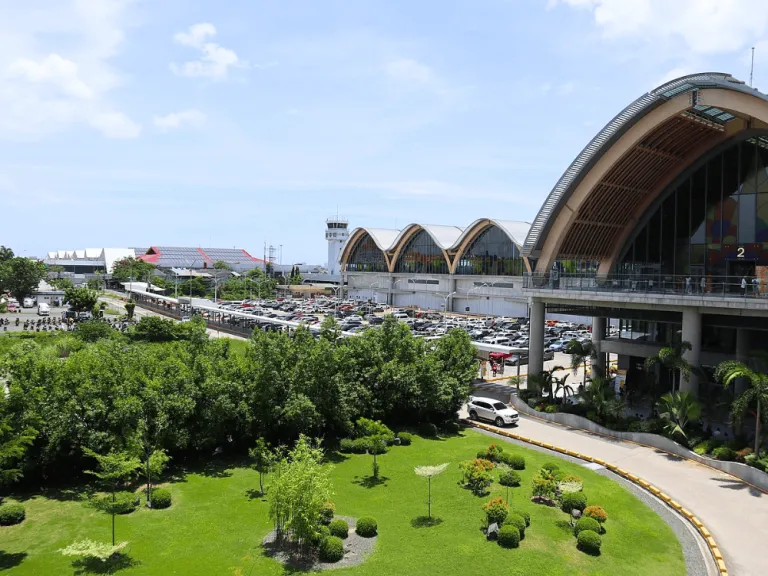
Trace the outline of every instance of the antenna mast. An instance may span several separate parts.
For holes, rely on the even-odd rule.
[[[755,49],[754,45],[751,49],[751,62],[750,75],[749,84],[751,88],[753,84],[754,59]]]

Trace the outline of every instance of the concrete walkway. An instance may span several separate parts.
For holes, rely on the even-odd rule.
[[[764,547],[768,542],[768,495],[728,475],[700,464],[649,448],[556,425],[521,415],[521,423],[514,431],[527,437],[604,460],[620,467],[656,486],[696,515],[711,532],[722,552],[730,574],[736,576],[765,576],[768,572],[768,556]],[[486,390],[478,390],[477,395],[489,395]]]

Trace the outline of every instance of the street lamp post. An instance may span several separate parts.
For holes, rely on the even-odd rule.
[[[443,309],[444,319],[444,327],[446,330],[446,334],[447,332],[447,300],[458,292],[454,291],[444,296],[444,305]]]
[[[374,282],[369,285],[369,290],[372,291],[374,285],[380,287],[380,283],[378,282]],[[377,293],[373,292],[374,298],[374,302],[377,303]]]
[[[404,282],[402,281],[408,282],[409,278],[402,278],[395,281],[392,286],[392,290],[391,289],[390,294],[392,294],[392,301],[389,305],[394,305],[394,295],[392,291],[397,285],[400,282]]]

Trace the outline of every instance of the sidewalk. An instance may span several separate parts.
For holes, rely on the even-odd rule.
[[[617,440],[589,434],[582,431],[554,425],[521,415],[521,423],[515,431],[530,438],[602,459],[615,464],[656,486],[696,515],[709,529],[722,551],[730,574],[737,576],[763,576],[768,574],[768,560],[764,548],[768,534],[768,494],[759,491],[726,474],[699,464],[649,448]]]

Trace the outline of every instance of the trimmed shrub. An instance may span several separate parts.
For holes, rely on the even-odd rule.
[[[477,459],[469,461],[463,462],[459,465],[462,472],[462,483],[476,495],[482,495],[486,493],[488,487],[492,484],[493,480],[490,472],[495,466],[492,462],[482,459]]]
[[[498,541],[499,545],[505,548],[514,548],[518,547],[521,539],[520,531],[516,526],[509,524],[503,526],[499,529],[498,536]]]
[[[340,440],[339,451],[343,453],[353,453],[354,440],[347,438],[345,438]]]
[[[602,531],[598,522],[598,521],[593,518],[589,517],[581,517],[576,523],[574,529],[574,535],[577,536],[582,532],[586,530],[590,530],[598,534]]]
[[[423,436],[429,438],[433,438],[438,436],[438,432],[437,427],[435,424],[428,422],[423,422],[419,427],[419,433]]]
[[[172,500],[171,493],[167,489],[161,488],[154,488],[151,493],[151,503],[153,509],[163,509],[168,508],[172,505]]]
[[[578,548],[587,553],[599,556],[601,544],[601,537],[595,532],[591,530],[585,530],[580,532],[577,538]]]
[[[756,468],[761,471],[765,472],[768,467],[765,461],[758,459],[754,453],[745,457],[745,463],[750,466]]]
[[[380,436],[384,438],[389,445],[395,436],[391,429],[381,422],[376,420],[372,420],[365,418],[359,418],[355,424],[355,430],[357,438],[365,438],[373,436]]]
[[[514,526],[519,530],[521,540],[525,538],[525,530],[527,526],[526,521],[524,517],[517,513],[513,512],[507,516],[506,523],[507,524]]]
[[[526,526],[526,527],[530,527],[531,518],[530,514],[526,511],[519,510],[515,510],[511,512],[520,516],[525,520]]]
[[[478,452],[477,458],[487,460],[493,462],[501,462],[501,457],[503,453],[503,447],[494,443],[492,443],[483,451]]]
[[[484,504],[482,508],[485,512],[488,526],[494,523],[500,526],[502,526],[509,512],[509,506],[501,497],[495,498]]]
[[[547,462],[549,463],[545,463],[542,467],[542,470],[545,470],[549,472],[554,476],[558,473],[560,469],[558,464],[551,462]]]
[[[734,451],[730,448],[726,446],[722,446],[715,448],[712,452],[713,457],[719,460],[724,461],[730,461],[734,460],[736,455]]]
[[[349,527],[347,522],[342,519],[333,520],[328,526],[331,535],[337,537],[341,539],[346,539],[348,536]]]
[[[330,501],[326,501],[321,507],[319,512],[320,522],[325,525],[330,524],[335,514],[336,509],[334,503]]]
[[[312,538],[311,544],[316,547],[320,545],[323,541],[330,536],[330,531],[327,525],[320,524],[317,530]]]
[[[503,452],[497,457],[497,461],[506,465],[515,470],[525,470],[525,459],[522,455],[516,454],[512,454]]]
[[[558,406],[556,405],[550,404],[552,405],[547,405],[544,410],[545,413],[549,414],[553,414],[558,412]]]
[[[553,480],[539,476],[533,477],[532,490],[532,495],[535,497],[550,499],[554,498],[557,485]]]
[[[587,496],[582,492],[576,492],[574,493],[565,493],[561,495],[561,510],[569,515],[575,509],[583,512],[587,504]]]
[[[116,493],[114,505],[117,514],[121,514],[122,515],[132,513],[138,506],[137,495],[133,493],[125,491],[121,491]],[[103,499],[111,502],[112,496],[107,494]]]
[[[373,517],[367,516],[366,517],[362,517],[357,520],[355,531],[360,536],[367,538],[373,537],[377,535],[377,522]]]
[[[501,472],[499,478],[499,482],[502,486],[519,487],[521,484],[521,478],[518,472],[510,469]]]
[[[25,509],[23,505],[14,503],[10,503],[0,506],[0,525],[7,526],[18,524],[22,522],[25,518]]]
[[[740,450],[736,451],[735,456],[736,460],[743,463],[746,462],[746,457],[747,457],[753,454],[753,450],[749,447],[745,447]]]
[[[412,444],[412,439],[413,435],[411,433],[405,432],[400,432],[397,437],[400,439],[400,443],[404,446],[408,446]]]
[[[325,538],[321,541],[319,553],[320,559],[326,562],[339,562],[344,556],[344,544],[342,539],[332,535]]]
[[[608,517],[607,514],[603,508],[599,506],[588,506],[583,512],[583,516],[595,519],[600,525],[607,521]]]

